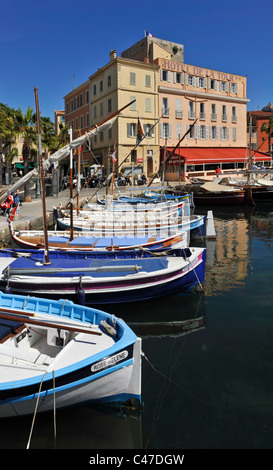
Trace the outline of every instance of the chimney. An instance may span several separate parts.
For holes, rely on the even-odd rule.
[[[116,50],[111,50],[110,53],[110,61],[114,60],[116,57]]]

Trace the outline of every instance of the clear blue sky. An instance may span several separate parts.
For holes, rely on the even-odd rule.
[[[10,0],[2,2],[0,28],[1,63],[0,82],[0,101],[11,107],[20,108],[25,112],[29,105],[35,109],[34,86],[38,86],[40,114],[54,119],[54,109],[64,109],[63,96],[73,89],[73,76],[75,76],[75,86],[79,85],[98,69],[109,61],[109,51],[116,48],[118,57],[127,48],[143,38],[145,29],[158,38],[169,40],[184,45],[184,61],[189,64],[239,75],[247,75],[247,97],[250,101],[247,110],[257,110],[273,101],[273,62],[272,58],[273,42],[272,31],[273,1],[239,0],[233,2],[214,0],[205,1],[197,0],[149,0],[141,2],[120,0],[111,1],[49,0],[43,2],[35,0]]]

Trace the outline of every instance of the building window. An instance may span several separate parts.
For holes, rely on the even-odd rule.
[[[80,97],[80,107],[84,106],[83,105],[83,95],[81,92]]]
[[[237,122],[236,107],[234,106],[232,106],[232,123],[236,123]]]
[[[174,72],[174,83],[184,84],[184,73],[180,73]]]
[[[86,100],[86,104],[90,103],[89,102],[89,90],[86,91],[86,97],[85,95]]]
[[[149,75],[145,75],[145,86],[147,87],[151,87],[151,76]]]
[[[134,96],[130,96],[130,102],[132,102],[132,104],[130,106],[130,110],[136,110],[136,97]]]
[[[221,140],[229,140],[229,128],[225,126],[221,127]]]
[[[222,122],[227,122],[227,116],[226,105],[223,105],[222,108]]]
[[[206,87],[206,78],[202,77],[197,77],[197,87],[204,88]]]
[[[70,105],[71,112],[73,112],[74,108],[74,104],[73,100],[71,100]]]
[[[232,140],[235,141],[236,141],[236,127],[233,127],[232,130]]]
[[[131,85],[135,85],[136,83],[136,74],[134,72],[130,72],[130,83]]]
[[[189,139],[193,139],[197,138],[197,126],[195,125],[193,126],[187,125],[187,130],[191,129],[189,133],[188,132],[187,136]]]
[[[146,108],[146,112],[151,112],[151,98],[146,98],[145,100]]]
[[[199,139],[204,140],[206,140],[208,138],[207,131],[207,126],[203,125],[200,125],[199,128]]]
[[[80,117],[80,128],[83,129],[84,127],[84,118],[82,114]]]
[[[196,82],[196,77],[192,75],[188,75],[187,80],[187,84],[191,86],[195,86]]]
[[[161,134],[161,138],[170,138],[172,133],[172,129],[171,124],[167,123],[161,123],[161,128],[160,126]]]
[[[109,99],[108,100],[108,112],[111,112],[112,110],[112,102],[111,98]]]
[[[96,95],[96,84],[94,84],[93,87],[93,95]]]
[[[177,136],[177,139],[180,139],[182,136],[182,124],[180,123],[178,123],[176,127],[177,134],[176,138]]]
[[[112,139],[112,127],[110,127],[108,131],[108,138],[111,139]]]
[[[220,81],[220,91],[228,91],[228,82]]]
[[[103,80],[101,80],[100,83],[100,91],[103,91]]]
[[[171,73],[172,72],[161,69],[161,80],[164,81],[170,82],[171,80]]]
[[[210,139],[213,140],[218,140],[219,138],[219,130],[218,126],[210,126]]]
[[[89,118],[89,113],[86,113],[86,127],[89,127],[90,123]]]
[[[190,101],[189,104],[189,119],[193,119],[195,118],[194,103],[195,102]]]
[[[75,97],[74,102],[74,110],[77,110],[79,107],[79,97],[77,97],[79,96]]]
[[[167,117],[169,116],[168,102],[168,98],[163,98],[162,102],[163,106],[163,115]]]
[[[176,102],[176,117],[177,119],[181,119],[182,117],[182,104],[180,99],[177,99]]]
[[[100,103],[100,114],[102,117],[103,113],[103,103],[104,102]]]
[[[238,88],[237,83],[230,83],[230,92],[233,93],[237,93]]]
[[[136,137],[136,124],[134,123],[128,123],[127,126],[127,137]]]
[[[217,105],[213,104],[211,106],[211,121],[217,121],[216,106]]]
[[[206,117],[205,112],[205,103],[200,103],[200,120],[205,120]]]
[[[103,131],[100,131],[99,136],[100,134],[100,141],[102,142],[104,139]]]
[[[111,76],[110,74],[107,78],[108,87],[112,86],[111,85]]]
[[[66,112],[68,115],[69,111],[69,104],[67,101],[66,106]]]
[[[218,84],[217,80],[213,79],[210,79],[209,86],[211,90],[217,90],[218,86]]]
[[[151,124],[145,124],[144,126],[145,136],[148,137],[154,137],[154,131]]]
[[[76,118],[75,121],[75,128],[77,131],[78,127],[78,118]]]
[[[131,153],[131,163],[135,163],[136,161],[136,150],[132,150]]]
[[[93,118],[97,118],[97,107],[95,106],[93,106]]]

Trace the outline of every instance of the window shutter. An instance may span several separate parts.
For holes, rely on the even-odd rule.
[[[209,132],[210,140],[212,140],[212,126],[209,126]]]
[[[220,139],[223,140],[223,129],[224,128],[220,127]]]
[[[171,138],[172,136],[172,126],[170,123],[168,126],[168,137]]]
[[[192,81],[192,85],[195,86],[196,86],[196,78],[197,77],[193,76]]]
[[[226,140],[229,140],[229,127],[227,127],[226,130]]]
[[[227,82],[225,82],[225,83],[224,89],[227,93],[229,88],[229,83]]]
[[[130,123],[127,123],[127,137],[130,137]]]
[[[171,73],[169,70],[167,75],[168,79],[168,82],[171,82]]]
[[[219,126],[216,126],[216,139],[219,140]]]
[[[207,84],[207,80],[208,79],[204,78],[203,83],[203,87],[206,88]]]
[[[177,139],[180,139],[182,136],[182,126],[181,124],[177,124]]]
[[[166,137],[164,135],[164,130],[163,123],[160,123],[160,137],[162,138]]]
[[[173,82],[176,83],[177,83],[177,75],[174,71],[173,78]]]
[[[238,87],[237,82],[234,87],[234,92],[237,93],[238,91]]]
[[[197,127],[199,126],[195,125],[194,126],[194,137],[196,140],[197,136],[197,130],[198,132]]]

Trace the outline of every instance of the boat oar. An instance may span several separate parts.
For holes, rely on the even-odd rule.
[[[52,274],[76,272],[82,273],[83,272],[113,272],[128,271],[133,272],[133,271],[137,272],[143,268],[137,265],[121,265],[119,266],[102,266],[98,267],[76,268],[54,268],[50,267],[38,268],[12,268],[8,267],[5,271],[6,271],[8,276],[18,274],[18,275],[27,274],[35,275],[36,274]]]
[[[102,335],[101,332],[89,330],[88,328],[83,328],[75,326],[64,325],[63,323],[59,323],[55,321],[47,322],[30,318],[35,316],[35,314],[29,313],[19,313],[16,311],[12,311],[12,313],[1,313],[4,310],[1,308],[0,310],[0,318],[20,322],[24,322],[28,324],[31,324],[48,328],[53,328],[80,333],[86,333],[96,335]]]

